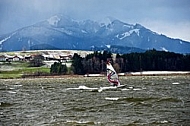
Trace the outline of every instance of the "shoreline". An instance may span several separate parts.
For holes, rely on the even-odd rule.
[[[190,71],[144,71],[142,72],[132,72],[124,74],[125,73],[119,73],[120,78],[121,77],[134,76],[181,76],[190,75]],[[45,75],[37,76],[33,75],[35,76],[31,75],[30,77],[30,75],[23,78],[81,78],[96,77],[94,78],[99,77],[106,77],[106,75],[104,74],[86,74],[84,75]]]
[[[121,77],[134,76],[190,76],[190,71],[143,71],[141,72],[133,72],[123,73],[119,73],[117,74]],[[99,77],[106,77],[106,74],[90,74],[80,75],[76,75],[72,74],[74,75],[25,75],[24,77],[14,78],[9,77],[5,78],[0,78],[1,79],[22,79],[43,78],[90,78],[90,77],[94,78]]]
[[[144,71],[140,72],[132,72],[128,73],[129,77],[130,75],[133,76],[168,76],[183,75],[190,75],[190,71]]]

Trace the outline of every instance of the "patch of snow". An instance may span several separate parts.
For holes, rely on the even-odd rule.
[[[183,44],[183,42],[181,41],[178,43]]]
[[[148,36],[148,41],[149,43],[150,39]]]
[[[119,34],[118,34],[114,37],[119,38]]]
[[[82,33],[88,33],[84,30],[81,30]]]
[[[98,29],[94,28],[94,32],[97,33],[98,31]]]
[[[111,17],[107,17],[105,18],[100,21],[99,22],[100,26],[107,26],[113,22],[114,19],[115,21],[115,19]]]
[[[126,32],[122,34],[121,33],[122,37],[118,38],[121,40],[125,38],[126,37],[130,36],[131,35],[130,32]]]
[[[11,36],[7,36],[9,37],[3,39],[3,40],[0,41],[0,45],[1,44],[5,41],[11,38]]]
[[[33,44],[30,40],[29,38],[28,42],[28,46],[31,47]]]
[[[133,29],[131,30],[126,32],[122,34],[121,33],[122,37],[118,39],[121,39],[119,40],[125,39],[123,38],[130,36],[134,31],[139,37],[139,29]]]
[[[115,31],[114,30],[113,28],[109,28],[107,27],[105,28],[111,32]]]
[[[54,29],[59,31],[62,32],[67,33],[65,34],[72,35],[73,33],[74,32],[64,29],[66,28],[54,28]]]
[[[132,32],[131,33],[135,32],[139,37],[139,29],[134,29],[130,31]]]
[[[123,25],[123,27],[133,28],[133,26],[131,25]]]
[[[7,37],[1,40],[0,43],[1,44],[11,38],[16,32]]]
[[[107,48],[110,48],[112,46],[110,45],[106,45]]]
[[[157,35],[161,35],[161,34],[151,31],[150,31],[152,34]]]
[[[54,16],[52,17],[47,20],[51,26],[52,25],[57,26],[58,24],[61,19],[57,16]]]
[[[161,47],[162,50],[166,52],[168,52],[168,51],[165,47]]]

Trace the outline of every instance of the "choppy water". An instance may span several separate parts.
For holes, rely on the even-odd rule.
[[[137,77],[130,76],[132,77],[121,77],[122,84],[128,84],[128,87],[120,90],[107,90],[100,92],[88,90],[81,90],[73,89],[83,85],[91,88],[95,88],[109,85],[105,77],[95,78],[69,78],[43,79],[45,78],[37,79],[15,79],[11,80],[3,79],[0,80],[0,125],[4,126],[19,125],[51,126],[68,125],[96,125],[109,126],[120,125],[118,126],[127,125],[131,126],[136,125],[189,125],[190,123],[190,76],[159,76],[145,77],[141,76]]]

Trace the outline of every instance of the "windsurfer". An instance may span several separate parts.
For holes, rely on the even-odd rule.
[[[120,84],[118,76],[116,72],[109,61],[107,61],[107,78],[111,85],[112,84],[114,86],[119,86]]]
[[[111,77],[114,73],[115,75],[115,72],[111,71],[108,76],[108,81],[114,85],[112,86],[118,86],[119,82],[118,80],[112,80]]]

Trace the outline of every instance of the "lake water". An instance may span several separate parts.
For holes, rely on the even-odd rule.
[[[108,86],[110,86],[105,77],[100,77],[92,78],[88,77],[62,78],[54,78],[18,79],[0,79],[0,125],[5,126],[18,125],[53,126],[66,125],[70,126],[77,125],[77,126],[84,125],[93,125],[110,126],[119,125],[117,126],[128,125],[132,126],[139,125],[163,125],[167,126],[180,125],[190,125],[190,76],[131,76],[120,78],[122,84],[127,84],[128,86],[122,89],[104,90],[100,92],[87,89]],[[84,87],[85,90],[80,90],[80,87]]]

